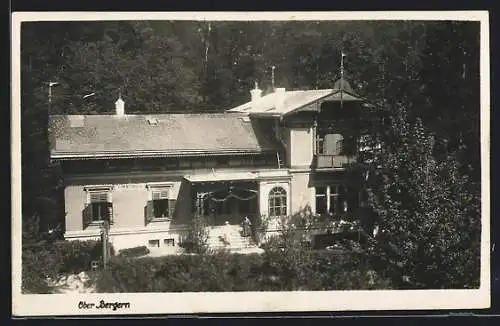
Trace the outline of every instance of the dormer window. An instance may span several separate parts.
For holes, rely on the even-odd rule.
[[[148,117],[147,119],[147,123],[150,125],[154,126],[158,125],[158,119],[153,117]]]

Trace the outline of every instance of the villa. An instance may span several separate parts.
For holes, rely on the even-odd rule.
[[[256,86],[250,92],[250,101],[220,113],[127,114],[124,101],[120,96],[115,104],[115,115],[51,115],[49,121],[50,157],[61,164],[65,185],[65,240],[83,240],[99,238],[102,221],[110,221],[109,238],[116,250],[138,246],[161,247],[178,247],[189,230],[192,219],[197,215],[207,218],[211,230],[209,244],[217,246],[217,230],[227,223],[235,228],[231,240],[234,247],[254,245],[250,237],[243,237],[236,231],[247,216],[251,221],[262,215],[271,221],[268,230],[273,231],[278,225],[272,222],[308,206],[313,213],[337,216],[355,214],[361,202],[359,177],[348,169],[349,164],[356,162],[361,136],[360,116],[367,107],[346,80],[340,79],[329,89],[307,90],[287,90],[278,87],[266,95]]]

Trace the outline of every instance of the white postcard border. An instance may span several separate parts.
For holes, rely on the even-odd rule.
[[[11,68],[12,84],[11,132],[12,140],[12,185],[12,312],[14,316],[94,315],[99,314],[160,314],[242,312],[339,311],[405,310],[458,309],[473,309],[488,308],[490,304],[490,155],[490,99],[489,16],[487,11],[395,11],[391,12],[104,12],[16,12],[11,15],[12,31],[12,64]],[[21,188],[20,71],[20,22],[30,21],[107,20],[152,20],[344,20],[467,20],[480,21],[481,39],[480,65],[481,79],[481,175],[482,206],[481,287],[476,290],[338,291],[299,292],[181,293],[138,293],[66,295],[62,294],[32,295],[21,294]],[[101,299],[107,302],[130,302],[130,308],[113,310],[78,309],[79,302],[100,302]]]

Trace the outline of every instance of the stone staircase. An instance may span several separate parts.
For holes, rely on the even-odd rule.
[[[257,247],[250,236],[244,238],[241,234],[242,228],[238,225],[226,225],[222,226],[214,226],[210,227],[209,231],[208,244],[211,249],[225,249],[229,250],[233,252],[243,251],[246,249],[256,248]]]

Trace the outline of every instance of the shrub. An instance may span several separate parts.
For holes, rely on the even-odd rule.
[[[22,290],[26,293],[49,293],[51,288],[46,284],[47,277],[54,278],[63,273],[78,273],[82,271],[88,271],[92,260],[101,260],[102,250],[101,241],[88,240],[90,241],[70,241],[42,242],[34,244],[24,245],[22,248]],[[111,246],[111,254],[115,253]]]
[[[26,250],[23,246],[22,257],[22,282],[21,289],[22,293],[33,294],[46,294],[52,292],[52,288],[47,284],[46,277],[54,277],[56,274],[55,269],[51,269],[51,266],[55,266],[57,265],[48,251],[42,250],[40,252],[36,252],[33,250]]]
[[[145,246],[140,246],[136,247],[130,248],[120,250],[119,253],[120,256],[123,256],[130,257],[130,258],[143,256],[148,254],[151,251]]]
[[[207,223],[203,216],[195,216],[192,220],[190,229],[186,237],[181,240],[180,246],[185,249],[187,253],[191,253],[202,254],[207,253],[209,248],[208,243],[209,233],[208,235]]]
[[[268,227],[268,221],[264,216],[260,215],[258,215],[252,219],[252,222],[250,226],[252,239],[256,244],[261,244],[267,231]]]
[[[222,251],[211,254],[201,255],[187,255],[139,258],[132,260],[126,257],[117,256],[111,259],[107,270],[102,271],[97,283],[98,292],[182,292],[205,291],[244,291],[255,290],[259,273],[258,271],[262,263],[262,257],[258,254],[243,255],[239,254],[232,254]]]
[[[223,251],[211,254],[137,258],[133,260],[127,257],[119,256],[113,257],[110,261],[108,269],[101,272],[97,282],[97,292],[159,292],[256,291],[324,290],[379,289],[392,288],[390,283],[376,274],[365,256],[356,253],[338,254],[326,250],[318,251],[294,248],[293,251],[281,250],[271,250],[263,254],[233,254]]]
[[[278,234],[268,240],[263,247],[265,251],[263,259],[264,261],[262,269],[264,275],[263,279],[268,281],[261,286],[269,290],[338,290],[384,288],[391,288],[391,283],[384,279],[378,278],[371,265],[371,261],[367,255],[361,251],[359,245],[353,245],[353,241],[345,239],[345,234],[338,234],[339,238],[344,240],[339,242],[342,246],[341,250],[334,251],[322,250],[310,250],[311,228],[314,224],[314,218],[308,211],[307,206],[304,210],[280,221]]]

